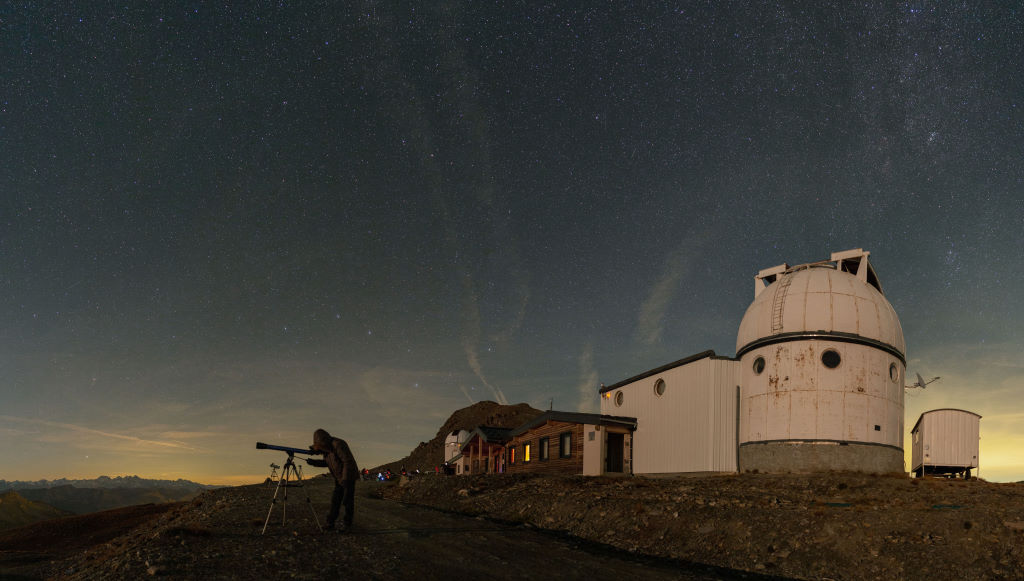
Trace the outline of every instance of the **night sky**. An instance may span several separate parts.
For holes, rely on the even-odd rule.
[[[263,479],[281,454],[254,450],[256,440],[305,448],[318,427],[348,440],[360,464],[370,466],[401,457],[434,435],[452,411],[482,399],[570,411],[598,411],[598,387],[704,350],[734,356],[736,333],[761,268],[827,259],[832,251],[865,248],[907,335],[908,373],[943,379],[906,397],[908,431],[922,411],[946,406],[982,414],[981,477],[993,480],[1024,480],[1024,267],[1024,20],[1020,10],[996,3],[814,3],[812,7],[724,2],[662,4],[490,2],[237,3],[15,2],[0,6],[0,474],[7,480],[130,474],[228,484]]]

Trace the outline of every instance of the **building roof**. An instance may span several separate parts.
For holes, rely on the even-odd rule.
[[[480,437],[483,442],[490,443],[503,444],[511,440],[511,435],[512,429],[508,428],[503,428],[491,426],[479,426],[471,431],[463,447],[476,437]]]
[[[938,409],[929,410],[921,413],[919,417],[911,431],[912,434],[917,431],[920,424],[924,416],[933,412],[948,411],[959,412],[976,416],[980,419],[982,416],[979,414],[966,410],[954,408],[936,408]]]
[[[599,393],[602,394],[654,375],[659,374],[674,368],[678,367],[706,358],[732,360],[732,358],[716,355],[715,351],[711,350],[701,352],[676,361],[642,373],[619,382],[599,389]]]
[[[900,322],[893,308],[883,294],[876,275],[868,260],[869,252],[854,249],[833,254],[830,260],[790,267],[783,265],[762,271],[755,277],[755,297],[741,321],[736,341],[737,357],[764,345],[793,340],[812,338],[869,344],[887,351],[905,362],[906,345]]]
[[[602,425],[618,425],[636,429],[637,418],[588,413],[549,411],[538,416],[532,420],[512,430],[510,435],[514,437],[522,434],[549,421],[558,421],[570,423]]]

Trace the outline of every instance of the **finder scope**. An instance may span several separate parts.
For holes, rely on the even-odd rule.
[[[261,442],[256,442],[256,449],[266,449],[282,451],[288,453],[290,457],[295,454],[304,454],[309,455],[314,454],[318,454],[320,453],[308,448],[298,448],[268,444]]]

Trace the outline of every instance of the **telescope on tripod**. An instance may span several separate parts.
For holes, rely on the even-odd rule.
[[[294,456],[294,454],[303,454],[307,455],[320,454],[309,448],[304,449],[285,446],[273,445],[260,442],[256,442],[256,449],[265,449],[282,451],[287,452],[290,458]]]
[[[279,492],[284,489],[282,500],[282,525],[286,518],[288,495],[288,488],[292,487],[303,488],[306,498],[306,502],[310,509],[318,529],[323,530],[312,504],[308,493],[305,489],[302,480],[301,468],[294,463],[295,454],[313,455],[318,453],[309,448],[305,449],[267,444],[262,442],[256,442],[256,448],[287,452],[287,459],[284,464],[261,534],[265,534],[273,509],[277,502]]]

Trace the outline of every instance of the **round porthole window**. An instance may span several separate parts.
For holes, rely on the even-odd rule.
[[[833,369],[837,368],[841,362],[841,358],[838,352],[832,349],[828,349],[822,353],[821,358],[822,363],[828,368]]]
[[[657,396],[662,396],[665,392],[666,387],[665,383],[663,379],[658,379],[654,386],[654,391]]]
[[[889,369],[889,373],[890,377],[893,382],[897,382],[899,378],[899,368],[895,363],[891,363]]]
[[[765,367],[765,359],[759,356],[754,360],[753,365],[753,370],[756,375],[760,375],[763,371]]]
[[[623,403],[624,397],[623,393],[620,391],[618,392],[617,392],[614,399],[615,401],[616,406],[621,406]]]

